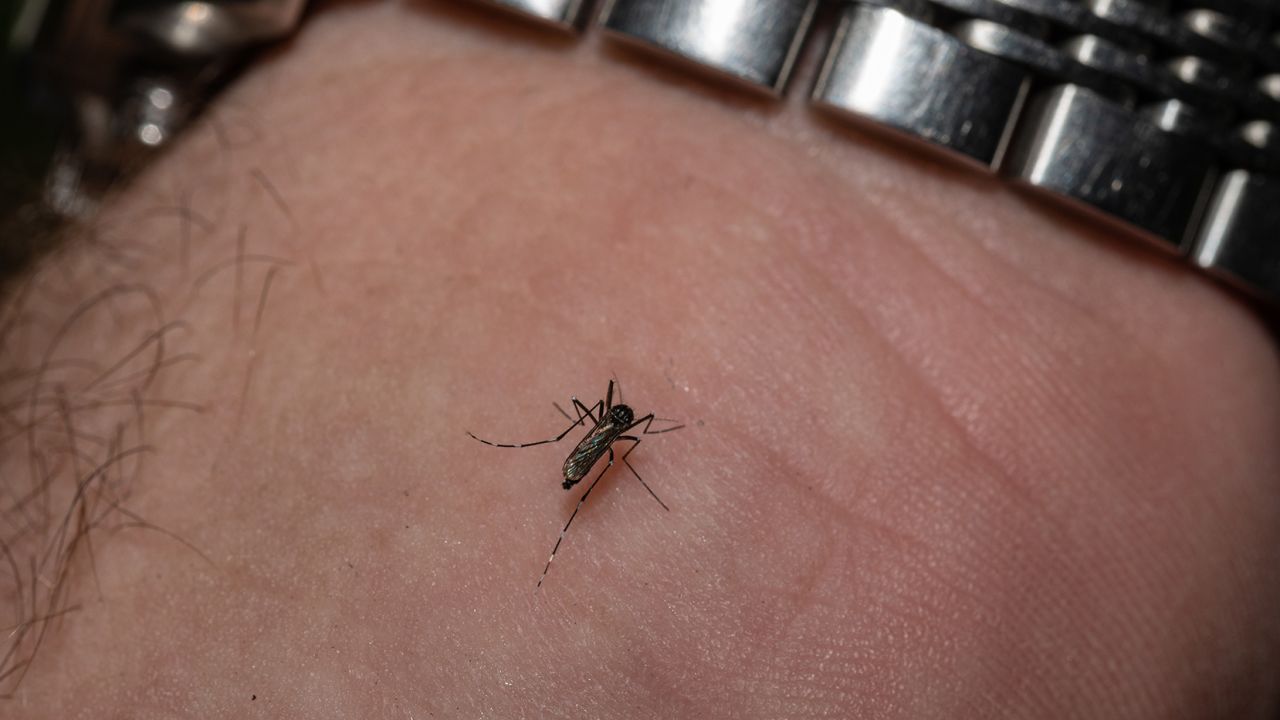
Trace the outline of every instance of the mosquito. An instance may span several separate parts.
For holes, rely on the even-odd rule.
[[[608,455],[608,462],[587,488],[561,531],[537,584],[540,587],[572,522],[598,482],[615,462],[614,443],[629,440],[632,444],[621,456],[621,460],[664,510],[671,510],[653,491],[629,462],[627,458],[641,442],[641,438],[627,433],[642,425],[639,435],[656,435],[684,428],[682,424],[655,430],[650,427],[655,420],[662,422],[679,422],[663,418],[656,418],[652,412],[636,420],[633,409],[624,403],[620,383],[615,379],[611,379],[604,399],[587,408],[576,396],[570,398],[578,416],[576,420],[557,404],[552,402],[558,411],[574,423],[552,439],[523,443],[498,443],[483,439],[467,430],[467,435],[484,444],[502,448],[522,448],[559,442],[588,419],[594,424],[565,460],[562,470],[563,476],[562,487],[567,491],[585,478],[591,469],[603,456]],[[615,384],[618,390],[618,405],[613,403]]]

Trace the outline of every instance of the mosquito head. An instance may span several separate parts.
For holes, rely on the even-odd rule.
[[[612,422],[618,425],[625,426],[630,425],[634,418],[634,414],[632,410],[629,406],[623,404],[619,404],[612,407],[609,412]]]

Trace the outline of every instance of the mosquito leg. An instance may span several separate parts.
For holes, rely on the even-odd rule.
[[[574,396],[571,399],[578,414],[577,422],[581,422],[584,416],[591,419],[594,424],[598,420],[594,415],[592,409],[586,406]],[[553,401],[553,405],[566,419],[575,420],[563,408]]]
[[[591,483],[578,502],[561,532],[553,548],[543,572],[538,581],[537,585],[539,589],[569,528],[580,509],[596,485],[614,462],[614,451],[609,447],[609,459],[608,463]]]
[[[567,420],[573,421],[573,419],[557,402],[553,401],[553,405]],[[579,416],[579,422],[581,419],[581,413]]]
[[[675,420],[663,418],[657,418],[651,413],[634,421],[631,425],[626,428],[627,431],[637,427],[643,423],[644,427],[641,431],[642,434],[660,434],[680,429],[686,427],[682,423],[674,426],[657,430],[651,430],[650,427],[655,420],[666,422],[679,422]]]
[[[656,494],[648,485],[630,463],[627,458],[630,453],[640,444],[641,439],[637,437],[628,435],[621,435],[615,440],[629,440],[634,443],[622,456],[622,460],[632,473],[641,483],[650,494],[659,504],[665,510],[669,511],[670,509]]]
[[[582,413],[594,423],[598,421],[593,413],[592,408],[588,408],[575,397],[573,397],[572,400],[575,406],[577,412]],[[603,410],[601,410],[601,414],[603,417]]]
[[[507,448],[521,448],[545,444],[555,443],[561,440],[576,427],[582,425],[585,417],[580,417],[579,419],[554,438],[551,439],[518,444],[494,442],[480,438],[469,431],[466,431],[469,436],[478,441],[491,446]],[[603,402],[598,402],[595,407],[601,407]],[[579,406],[584,407],[575,399],[575,403]],[[590,410],[588,410],[588,416],[590,416]]]

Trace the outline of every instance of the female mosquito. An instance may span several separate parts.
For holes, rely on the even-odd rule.
[[[625,440],[633,443],[621,457],[622,461],[663,509],[669,511],[669,507],[658,497],[629,462],[627,457],[641,443],[641,438],[627,433],[643,424],[639,434],[646,435],[660,434],[683,428],[683,424],[656,430],[650,429],[653,421],[670,422],[674,421],[656,417],[651,413],[635,420],[633,410],[623,402],[621,385],[611,378],[605,398],[589,408],[575,397],[570,398],[578,415],[576,421],[557,436],[551,439],[518,444],[493,442],[481,438],[468,431],[470,437],[487,445],[504,448],[521,448],[559,442],[575,428],[583,425],[589,418],[594,424],[587,435],[577,444],[564,462],[562,487],[567,491],[581,481],[595,464],[607,453],[608,463],[588,486],[563,528],[537,584],[540,588],[560,545],[579,510],[598,482],[615,462],[614,443]],[[552,403],[568,420],[575,420],[557,404]],[[618,387],[618,404],[613,404],[614,384]]]

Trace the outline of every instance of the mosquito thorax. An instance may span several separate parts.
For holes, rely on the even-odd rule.
[[[613,406],[610,410],[610,418],[616,424],[624,426],[630,425],[634,418],[634,414],[632,410],[629,406],[622,404]]]

